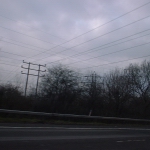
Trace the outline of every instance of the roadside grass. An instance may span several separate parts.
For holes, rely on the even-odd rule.
[[[31,118],[27,118],[11,117],[4,117],[0,116],[0,123],[36,123],[51,124],[66,125],[73,125],[78,124],[76,125],[80,125],[84,124],[83,125],[87,124],[92,125],[107,125],[107,124],[95,122],[84,122],[86,121],[82,122],[83,121],[78,122],[66,120],[60,120],[44,119]]]
[[[0,117],[0,123],[37,123],[41,120],[37,119],[33,118],[35,119],[26,118],[22,118],[12,117],[14,118],[10,117],[5,117],[7,118],[3,117]]]
[[[40,124],[57,125],[85,125],[89,126],[106,127],[110,126],[113,127],[144,127],[142,126],[146,127],[150,127],[150,125],[146,124],[141,124],[135,123],[129,124],[131,123],[109,123],[108,121],[108,123],[92,121],[80,121],[82,120],[78,121],[66,120],[49,119],[43,118],[44,119],[40,118],[32,117],[32,118],[16,116],[0,116],[0,123],[15,123],[32,124]]]

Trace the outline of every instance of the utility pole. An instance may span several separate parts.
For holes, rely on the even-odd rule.
[[[30,61],[29,63],[25,62],[24,61],[23,59],[23,63],[24,63],[28,64],[28,68],[24,68],[22,65],[21,67],[28,70],[27,75],[26,83],[25,88],[25,98],[26,96],[27,87],[28,83],[28,80],[30,68]],[[22,71],[21,73],[23,74]]]
[[[89,112],[89,116],[91,116],[94,106],[95,101],[97,97],[97,78],[100,78],[100,76],[96,75],[95,71],[94,73],[93,73],[89,76],[83,76],[87,78],[88,81],[88,78],[91,78],[90,82],[83,82],[85,83],[89,83],[90,85],[90,94],[91,98],[89,99],[91,100],[90,105]]]
[[[44,77],[45,75],[40,76],[40,72],[46,72],[46,70],[43,71],[41,70],[40,69],[41,66],[46,67],[46,65],[36,64],[29,62],[25,62],[23,59],[23,63],[28,64],[28,67],[27,68],[23,66],[21,66],[21,68],[29,70],[26,72],[28,73],[23,73],[23,71],[21,71],[21,74],[23,74],[27,75],[26,83],[25,90],[25,98],[26,96],[27,88],[29,75],[33,76],[37,76],[37,80],[36,89],[36,97],[37,95],[37,91],[38,87],[39,77]],[[30,70],[37,71],[38,71],[38,74],[37,75],[35,74],[30,74],[29,72]],[[35,65],[38,66],[38,70],[36,69],[30,68],[31,65]]]
[[[46,65],[39,65],[41,64],[38,65],[39,67],[38,71],[37,69],[38,73],[37,81],[36,88],[36,95],[37,97],[37,93],[38,87],[39,77],[43,77],[45,76],[40,76],[40,72],[46,72],[46,70],[44,71],[40,70],[40,68],[41,66],[46,67]]]

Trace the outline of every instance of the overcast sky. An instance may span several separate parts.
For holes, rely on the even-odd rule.
[[[82,72],[95,71],[103,74],[115,68],[123,68],[131,63],[140,63],[144,60],[150,60],[150,39],[149,41],[150,33],[150,2],[147,0],[1,0],[0,5],[0,82],[5,83],[9,81],[16,82],[22,82],[26,80],[26,75],[21,75],[21,71],[28,72],[24,69],[21,69],[21,65],[27,66],[22,61],[30,62],[43,65],[46,64],[48,68],[59,63]],[[44,70],[46,68],[40,68]]]

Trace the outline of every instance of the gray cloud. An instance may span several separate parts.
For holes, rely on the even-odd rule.
[[[57,0],[53,1],[45,0],[33,0],[29,1],[23,0],[1,0],[0,11],[0,49],[1,47],[0,56],[0,68],[5,69],[12,72],[0,72],[1,78],[1,82],[4,82],[12,80],[20,75],[20,80],[25,80],[25,76],[21,76],[20,72],[23,59],[35,63],[46,64],[49,66],[56,64],[54,62],[63,64],[67,66],[68,65],[72,68],[77,68],[82,72],[87,71],[86,67],[107,64],[114,62],[135,58],[150,54],[149,49],[150,44],[145,45],[130,49],[128,48],[150,42],[149,37],[150,30],[117,42],[103,46],[102,45],[109,43],[145,30],[149,29],[149,24],[150,18],[144,18],[149,16],[150,12],[149,8],[150,4],[147,5],[115,20],[105,25],[105,23],[134,9],[148,2],[148,0],[126,0],[122,1],[118,0],[71,0]],[[106,65],[99,67],[89,68],[91,70],[103,73],[115,67],[121,68],[126,66],[131,62],[135,63],[135,62],[139,63],[145,59],[149,60],[150,56],[146,58],[143,58],[115,64],[111,65]],[[56,47],[55,46],[71,39],[103,24],[104,25],[86,34],[66,43]],[[96,47],[101,47],[96,50],[94,50],[90,53],[85,53],[84,55],[72,56]],[[127,42],[113,46],[114,44],[131,39]],[[143,35],[147,35],[138,39],[130,40]],[[128,49],[121,52],[114,52],[124,49]],[[98,57],[94,59],[90,59],[93,57]],[[16,69],[14,65],[19,66]],[[109,55],[104,54],[113,53]],[[12,65],[5,65],[10,64]]]

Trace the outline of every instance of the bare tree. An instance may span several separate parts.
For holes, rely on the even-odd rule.
[[[132,89],[132,94],[134,94],[134,99],[135,97],[136,101],[137,101],[141,100],[140,101],[139,103],[140,107],[139,111],[142,111],[143,115],[146,115],[147,111],[150,106],[150,62],[145,61],[140,65],[136,65],[138,64],[131,65],[127,68],[128,72],[129,82],[130,80],[130,86]]]
[[[92,114],[97,115],[97,113],[95,113],[97,108],[96,105],[97,103],[101,98],[103,88],[103,84],[102,77],[97,74],[95,72],[90,74],[86,76],[85,75],[86,79],[83,81],[81,82],[85,83],[83,85],[83,92],[82,90],[84,98],[87,100],[87,111],[89,112],[87,112],[90,117]]]
[[[119,70],[117,69],[114,71],[110,72],[110,74],[106,75],[105,78],[105,88],[106,102],[107,100],[109,111],[112,113],[109,115],[115,116],[113,115],[118,116],[122,116],[123,114],[123,109],[126,102],[127,104],[127,100],[129,100],[130,96],[129,89],[127,85],[126,75],[125,77],[124,74],[123,70]]]
[[[59,112],[66,113],[69,108],[69,107],[73,102],[77,96],[78,90],[78,74],[72,70],[64,67],[64,66],[59,65],[48,69],[48,72],[43,80],[42,79],[41,88],[42,96],[48,99],[49,102],[50,100],[50,104],[53,112]]]

